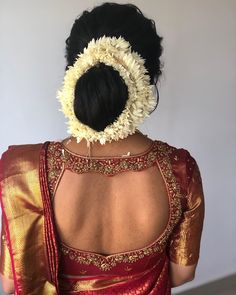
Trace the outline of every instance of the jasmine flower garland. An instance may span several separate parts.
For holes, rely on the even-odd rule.
[[[74,64],[68,68],[65,74],[62,88],[58,92],[57,97],[61,104],[61,110],[68,119],[68,128],[67,132],[76,138],[78,143],[84,138],[88,143],[98,141],[102,144],[116,140],[123,139],[134,133],[139,126],[155,107],[156,103],[156,99],[153,94],[152,87],[150,84],[150,78],[147,70],[144,65],[145,60],[136,52],[132,51],[130,43],[123,38],[109,37],[104,36],[96,40],[92,39],[84,50],[83,53],[79,54]],[[125,108],[116,120],[102,131],[97,131],[80,122],[75,115],[73,106],[74,100],[74,93],[77,80],[89,69],[99,63],[103,63],[112,67],[119,72],[120,75],[124,80],[128,88],[128,99]]]

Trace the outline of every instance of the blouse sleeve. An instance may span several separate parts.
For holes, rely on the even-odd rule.
[[[9,279],[13,279],[11,263],[11,259],[9,249],[8,242],[6,236],[5,224],[3,216],[3,213],[2,215],[2,222],[1,241],[1,249],[0,254],[1,252],[0,261],[0,272],[3,276],[8,278]]]
[[[188,193],[184,199],[183,206],[183,212],[182,217],[180,221],[174,230],[170,240],[169,249],[169,257],[171,261],[177,264],[186,266],[189,265],[193,265],[197,263],[199,258],[201,236],[202,232],[204,216],[204,196],[201,177],[198,165],[192,157],[192,159],[195,165],[190,168],[192,171],[191,176],[186,177],[191,179],[189,179],[186,192]]]

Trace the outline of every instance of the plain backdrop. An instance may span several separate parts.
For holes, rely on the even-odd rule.
[[[158,108],[140,129],[153,138],[163,140],[174,146],[188,149],[198,163],[202,174],[206,203],[206,213],[200,260],[195,280],[175,290],[175,292],[208,282],[236,272],[236,220],[235,216],[236,200],[235,189],[236,177],[235,173],[236,161],[235,151],[236,139],[236,0],[138,0],[132,1],[149,17],[156,21],[157,30],[164,38],[164,52],[163,57],[164,71],[159,83],[160,101]],[[94,1],[64,0],[43,0],[39,1],[29,0],[0,0],[0,154],[11,144],[37,143],[49,140],[56,140],[67,137],[65,121],[62,113],[58,111],[60,106],[55,96],[64,75],[65,62],[64,55],[65,41],[75,18],[86,8],[91,8],[99,2]],[[123,4],[127,1],[117,1]]]

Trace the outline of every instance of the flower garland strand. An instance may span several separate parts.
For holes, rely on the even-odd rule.
[[[130,43],[123,38],[109,37],[104,36],[96,40],[94,39],[89,42],[88,46],[84,49],[83,53],[79,54],[74,64],[68,68],[65,74],[62,88],[58,92],[57,97],[61,104],[62,108],[60,109],[68,119],[68,128],[67,132],[76,138],[78,143],[84,138],[88,143],[98,141],[102,144],[116,140],[123,139],[134,133],[138,127],[156,106],[156,99],[153,94],[152,84],[150,86],[150,78],[147,70],[144,65],[145,61],[137,52],[132,52]],[[102,131],[97,131],[80,122],[75,115],[73,106],[74,102],[74,93],[77,80],[89,69],[99,63],[103,63],[112,67],[118,71],[120,75],[124,80],[128,88],[128,99],[125,108],[116,120]]]

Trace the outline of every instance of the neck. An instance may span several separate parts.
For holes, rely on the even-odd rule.
[[[102,145],[98,142],[90,143],[90,148],[88,148],[86,140],[82,138],[81,142],[77,143],[76,138],[72,137],[67,138],[62,141],[63,145],[72,152],[83,155],[98,156],[114,155],[126,154],[130,152],[132,154],[139,153],[146,149],[150,146],[152,140],[148,138],[139,131],[137,130],[133,135],[129,135],[127,138],[118,140],[119,141],[113,141],[109,143]]]

